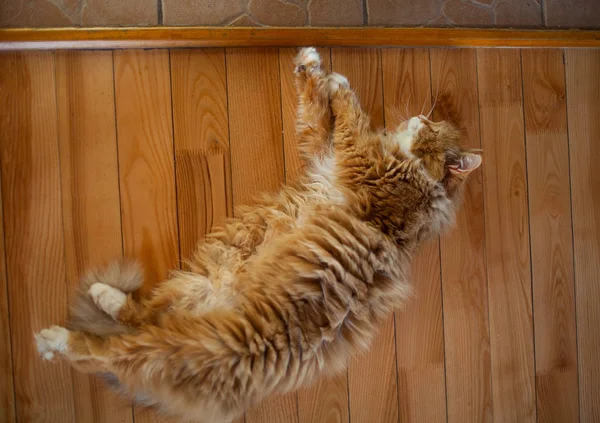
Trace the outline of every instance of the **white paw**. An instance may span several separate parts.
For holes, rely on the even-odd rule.
[[[112,317],[116,318],[120,310],[126,301],[126,294],[115,288],[102,283],[95,283],[89,288],[88,294],[99,308]]]
[[[308,47],[306,48],[302,48],[298,54],[295,60],[296,66],[295,72],[299,73],[303,71],[313,72],[315,70],[320,68],[321,64],[321,59],[317,51],[314,47]]]
[[[56,352],[64,354],[67,353],[68,348],[69,332],[67,329],[57,326],[52,326],[51,328],[45,329],[34,335],[39,353],[44,359],[50,360],[54,358],[54,353]]]
[[[329,76],[329,85],[331,92],[337,92],[340,88],[341,87],[345,88],[349,88],[349,82],[346,77],[337,73],[331,73]]]

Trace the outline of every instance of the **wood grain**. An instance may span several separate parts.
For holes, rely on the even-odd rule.
[[[67,290],[64,259],[60,177],[56,120],[57,116],[55,91],[54,54],[45,52],[26,53],[0,55],[0,149],[8,292],[11,332],[17,414],[20,422],[75,422],[73,388],[70,369],[66,363],[48,363],[39,358],[33,338],[33,333],[51,325],[63,322],[67,316]]]
[[[519,50],[477,50],[479,98],[482,140],[482,148],[485,153],[484,178],[486,229],[486,254],[488,269],[489,312],[491,340],[492,390],[495,422],[534,422],[536,418],[535,395],[531,278],[529,246],[529,224],[527,203],[528,199],[522,101],[521,64]]]
[[[492,422],[490,342],[489,334],[488,301],[485,254],[485,224],[483,202],[482,172],[479,168],[471,174],[467,183],[462,204],[457,215],[456,227],[440,238],[443,314],[445,345],[447,403],[449,423],[474,422]],[[464,130],[464,146],[480,149],[480,140],[476,59],[476,51],[467,49],[441,50],[432,49],[430,53],[432,90],[436,103],[433,116],[435,120],[455,120]]]
[[[580,422],[588,423],[600,421],[600,364],[597,353],[600,349],[600,287],[600,197],[599,192],[600,170],[598,166],[600,159],[600,105],[598,101],[600,97],[600,52],[592,50],[567,50],[566,55],[566,77],[568,116],[568,134],[569,138],[573,225],[578,353],[580,407]]]
[[[298,417],[300,422],[347,422],[349,418],[347,374],[344,372],[335,377],[318,379],[315,384],[298,392]],[[295,48],[280,48],[279,55],[281,90],[281,101],[285,163],[285,171],[286,181],[289,182],[300,176],[304,170],[304,165],[296,144],[296,115],[298,100],[294,80],[295,80],[293,60],[299,51]],[[331,69],[330,59],[331,55],[330,49],[322,47],[319,51],[322,61],[322,67],[327,70]]]
[[[277,49],[228,49],[226,53],[228,90],[228,100],[230,123],[230,136],[232,171],[233,200],[234,206],[251,203],[253,197],[263,191],[277,191],[284,181],[284,159],[282,133],[281,96],[279,74],[279,54]],[[284,395],[271,397],[254,409],[246,413],[246,423],[259,422],[298,422],[296,392]]]
[[[300,423],[307,422],[321,423],[349,422],[349,400],[347,371],[330,378],[321,378],[313,385],[303,389],[298,392],[298,420]]]
[[[0,207],[0,341],[4,347],[0,349],[0,422],[5,423],[16,423],[15,397],[14,393],[13,372],[13,365],[10,332],[10,320],[8,298],[8,289],[6,277],[5,244],[4,241],[4,225],[2,207]],[[0,174],[0,199],[2,199],[1,178]],[[2,59],[0,57],[0,64]]]
[[[529,30],[495,29],[431,28],[338,28],[310,28],[254,27],[250,28],[236,27],[163,27],[80,28],[29,28],[0,30],[0,50],[37,49],[112,49],[135,48],[214,47],[277,47],[328,46],[352,47],[367,46],[431,47],[435,46],[490,47],[600,47],[600,31],[580,30]]]
[[[230,121],[230,132],[233,196],[234,206],[251,203],[253,197],[264,190],[275,191],[279,189],[284,180],[284,159],[283,152],[278,49],[227,49],[228,100]]]
[[[353,358],[350,362],[348,372],[349,397],[350,401],[350,417],[351,421],[365,422],[369,421],[386,422],[398,422],[398,398],[394,340],[394,319],[391,315],[386,321],[381,324],[379,331],[369,351],[366,355]],[[371,116],[371,123],[374,128],[382,128],[384,124],[380,50],[376,49],[346,49],[334,48],[332,52],[332,70],[347,76],[351,87],[357,94],[365,111]]]
[[[226,217],[232,215],[231,171],[230,164],[225,61],[225,53],[223,49],[207,50],[174,50],[170,52],[173,108],[178,213],[181,257],[186,260],[190,257],[196,245],[211,229],[214,225],[222,225]]]
[[[381,64],[380,49],[338,48],[331,48],[331,67],[332,71],[342,74],[349,80],[352,90],[357,93],[363,108],[371,118],[371,126],[376,129],[381,129],[384,125],[383,96],[382,89]]]
[[[67,279],[73,291],[77,288],[81,276],[92,267],[100,266],[122,256],[121,224],[117,154],[112,52],[65,52],[56,52],[56,70],[59,152],[60,156],[62,191],[62,201]],[[99,378],[73,371],[76,422],[132,422],[132,405],[108,390]]]
[[[146,273],[143,296],[154,285],[166,277],[168,271],[176,266],[179,259],[178,248],[177,210],[175,186],[174,152],[173,148],[169,59],[169,51],[119,51],[114,53],[117,133],[119,162],[119,179],[121,196],[123,245],[126,256],[134,256],[143,262]],[[136,407],[134,413],[135,423],[155,422],[156,418],[152,411]]]
[[[531,243],[536,366],[536,387],[538,422],[575,422],[579,420],[577,358],[571,206],[570,199],[569,150],[567,131],[565,76],[562,50],[523,50],[522,55],[523,81],[525,114]]]
[[[444,380],[444,350],[440,272],[439,242],[435,240],[424,245],[419,251],[413,263],[412,275],[415,297],[404,308],[395,313],[396,325],[396,345],[400,415],[400,422],[446,421],[446,404]],[[412,116],[429,112],[431,105],[430,68],[428,51],[423,49],[391,49],[382,51],[383,77],[386,127],[392,132],[399,123]]]

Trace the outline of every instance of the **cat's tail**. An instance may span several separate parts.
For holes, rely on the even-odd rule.
[[[129,293],[138,289],[143,285],[144,275],[141,265],[135,261],[116,261],[111,263],[105,268],[92,271],[87,274],[81,279],[80,286],[73,301],[71,300],[69,327],[74,330],[78,330],[104,337],[118,334],[131,333],[133,329],[116,321],[110,316],[96,306],[88,292],[93,283],[102,283],[114,287],[125,293]]]

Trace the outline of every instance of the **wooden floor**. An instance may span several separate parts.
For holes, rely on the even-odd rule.
[[[600,422],[600,50],[344,49],[321,49],[328,67],[347,76],[377,125],[393,128],[403,117],[428,110],[437,96],[464,124],[469,145],[484,148],[484,166],[472,178],[456,230],[423,247],[414,267],[415,300],[386,321],[369,355],[352,360],[346,373],[304,391],[272,399],[245,415],[246,423],[329,422],[375,423],[380,422]],[[187,257],[204,233],[261,190],[274,190],[298,172],[300,164],[294,145],[295,97],[291,62],[295,49],[172,50],[0,53],[0,142],[2,211],[0,244],[0,422],[120,423],[165,421],[112,395],[98,380],[73,372],[65,365],[42,362],[35,351],[32,332],[65,320],[69,297],[84,269],[123,255],[142,258],[154,282]],[[443,118],[444,111],[436,106],[434,117]]]

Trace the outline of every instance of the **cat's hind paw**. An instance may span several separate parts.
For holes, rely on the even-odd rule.
[[[100,309],[115,319],[118,317],[119,312],[127,300],[126,294],[114,287],[101,283],[93,283],[89,289],[88,294]]]
[[[69,332],[67,329],[57,326],[52,326],[51,328],[45,329],[34,335],[39,354],[46,360],[52,360],[56,353],[64,354],[68,353]]]
[[[295,69],[295,73],[298,74],[305,72],[311,73],[317,70],[320,70],[321,64],[321,59],[317,51],[314,47],[307,47],[301,49],[295,59],[294,62],[296,66]]]
[[[349,82],[347,78],[340,74],[336,73],[331,73],[328,77],[329,86],[331,93],[335,93],[336,92],[341,88],[349,88]]]

